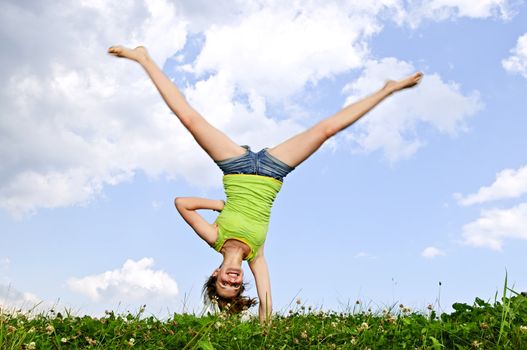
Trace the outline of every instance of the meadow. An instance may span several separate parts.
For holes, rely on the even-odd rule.
[[[255,317],[239,316],[229,316],[224,313],[210,313],[200,316],[189,314],[176,314],[164,320],[144,315],[144,307],[135,313],[116,314],[108,310],[103,318],[73,316],[69,311],[59,312],[52,310],[37,314],[0,310],[0,349],[226,349],[516,349],[527,349],[527,296],[506,288],[502,297],[489,302],[478,298],[472,304],[458,303],[452,305],[453,312],[438,314],[430,304],[426,310],[415,311],[401,304],[381,310],[372,310],[358,301],[345,312],[320,311],[307,307],[298,299],[284,315],[275,315],[271,325],[261,326]]]

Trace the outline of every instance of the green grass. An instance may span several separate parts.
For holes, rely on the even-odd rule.
[[[427,310],[419,312],[413,311],[402,305],[395,306],[390,310],[369,311],[363,309],[359,302],[350,312],[330,312],[314,311],[299,304],[284,315],[275,315],[271,327],[262,327],[254,317],[244,322],[238,317],[229,317],[224,314],[207,315],[199,317],[188,314],[175,314],[170,319],[164,320],[144,316],[142,310],[136,314],[125,314],[119,315],[109,312],[102,318],[57,313],[52,310],[45,314],[28,315],[30,314],[0,312],[0,349],[221,349],[435,349],[527,349],[527,298],[512,291],[515,295],[508,297],[504,296],[491,302],[477,298],[472,305],[457,303],[453,305],[453,312],[439,314],[430,306]]]

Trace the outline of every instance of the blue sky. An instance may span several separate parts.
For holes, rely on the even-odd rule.
[[[0,306],[9,308],[58,305],[82,313],[99,314],[106,309],[134,310],[145,303],[152,314],[201,310],[199,290],[205,278],[222,260],[189,229],[172,206],[174,196],[223,197],[220,173],[163,104],[139,66],[105,55],[107,46],[144,44],[169,76],[181,87],[190,102],[209,120],[241,144],[250,144],[255,149],[271,146],[381,86],[385,79],[401,77],[417,69],[426,74],[420,87],[393,97],[359,122],[336,137],[286,178],[274,208],[265,250],[271,273],[275,310],[285,310],[297,296],[308,305],[341,311],[356,300],[380,308],[398,302],[422,310],[429,304],[447,311],[453,302],[470,302],[476,297],[490,299],[502,288],[507,270],[509,283],[518,291],[527,290],[524,252],[527,247],[527,178],[526,147],[527,11],[523,1],[427,0],[415,2],[379,0],[365,4],[334,1],[299,1],[286,6],[268,1],[149,1],[129,0],[119,4],[102,1],[56,2],[45,7],[28,2],[3,1],[0,7],[1,64],[0,117]]]

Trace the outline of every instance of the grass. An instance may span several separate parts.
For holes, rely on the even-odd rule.
[[[239,317],[230,317],[224,314],[209,314],[199,317],[188,314],[175,314],[167,320],[160,320],[154,317],[145,317],[142,309],[135,315],[130,313],[118,315],[108,312],[101,318],[75,316],[68,313],[62,314],[51,310],[45,314],[32,315],[14,312],[0,312],[0,349],[217,349],[443,349],[527,349],[527,298],[505,287],[503,297],[490,302],[477,298],[472,305],[457,302],[453,306],[454,312],[438,314],[430,305],[427,310],[418,312],[401,305],[395,305],[389,310],[372,311],[363,309],[359,302],[351,312],[328,312],[316,311],[299,304],[284,315],[274,315],[272,326],[262,327],[254,317],[244,321]],[[507,290],[512,293],[510,297],[505,296]]]

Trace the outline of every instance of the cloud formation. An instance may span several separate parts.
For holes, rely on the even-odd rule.
[[[518,239],[527,240],[527,203],[522,203],[510,209],[497,209],[483,210],[479,218],[472,222],[463,226],[463,239],[465,244],[480,247],[486,247],[500,252],[506,239]]]
[[[520,74],[527,79],[527,33],[526,33],[519,37],[516,45],[511,51],[511,56],[510,56],[502,61],[502,65],[504,69],[512,73]]]
[[[415,1],[411,1],[404,16],[404,21],[408,23],[411,27],[416,27],[424,20],[430,19],[436,21],[442,21],[461,17],[472,18],[478,18],[482,19],[491,17],[506,20],[513,16],[514,12],[509,1],[505,0],[458,0],[454,1],[450,0],[419,0]]]
[[[155,56],[167,57],[184,45],[186,32],[172,5],[162,0],[145,2],[66,2],[52,6],[27,6],[18,2],[2,2],[0,14],[2,25],[2,51],[10,53],[0,70],[4,79],[0,91],[0,133],[0,156],[2,163],[0,170],[0,206],[8,210],[14,215],[22,215],[40,207],[53,208],[87,202],[100,192],[105,185],[114,185],[131,178],[136,170],[141,169],[149,174],[155,174],[182,166],[183,160],[166,155],[171,148],[188,149],[193,142],[188,138],[173,139],[183,132],[173,122],[139,68],[108,56],[105,51],[110,44],[149,42]],[[159,152],[165,153],[164,159],[160,159]]]
[[[251,13],[237,24],[211,27],[205,33],[205,43],[193,66],[193,71],[200,75],[206,72],[220,72],[229,76],[235,86],[245,92],[255,92],[267,98],[275,99],[283,99],[302,90],[307,82],[312,82],[360,67],[366,53],[364,37],[381,29],[374,16],[368,17],[358,14],[347,12],[334,3],[328,3],[324,5],[284,6],[263,7],[260,11]],[[355,16],[360,20],[354,21]]]
[[[418,88],[400,92],[384,101],[365,118],[359,121],[350,132],[346,134],[348,139],[352,141],[358,151],[372,152],[378,150],[382,150],[386,158],[392,162],[412,156],[426,141],[419,139],[416,129],[421,124],[428,124],[441,133],[453,135],[466,130],[466,120],[484,107],[477,90],[465,95],[461,92],[458,84],[444,82],[439,75],[426,73]],[[351,103],[379,89],[387,78],[398,79],[414,73],[416,69],[411,63],[391,58],[385,58],[381,60],[370,60],[365,63],[365,67],[360,77],[345,87],[343,92],[349,94],[346,104]]]
[[[433,259],[439,256],[442,256],[446,254],[441,250],[439,248],[432,246],[430,246],[426,248],[421,252],[421,256],[428,259]]]
[[[9,284],[8,285],[0,284],[0,309],[11,310],[28,310],[34,308],[37,304],[41,303],[41,299],[35,295],[31,293],[26,292],[22,292],[18,290]]]
[[[480,247],[486,247],[495,250],[501,250],[506,239],[522,239],[527,240],[527,203],[520,203],[514,207],[503,209],[499,208],[485,209],[481,211],[479,218],[463,226],[463,231],[462,236],[464,244]],[[499,200],[512,199],[519,198],[527,192],[527,166],[523,166],[518,169],[504,169],[497,174],[495,180],[491,185],[482,187],[475,193],[464,196],[457,193],[453,195],[461,206],[480,205]]]
[[[176,281],[165,272],[158,270],[153,270],[154,260],[151,258],[144,258],[138,261],[127,260],[121,268],[109,271],[96,275],[88,276],[80,278],[72,278],[68,280],[67,284],[72,291],[85,295],[94,301],[106,300],[129,301],[134,301],[148,299],[170,299],[175,298],[178,294],[178,289]]]
[[[527,165],[516,170],[514,169],[504,169],[497,174],[494,182],[489,186],[482,187],[475,193],[464,196],[457,194],[454,195],[458,199],[458,203],[464,206],[468,206],[476,204],[480,204],[496,200],[517,198],[527,193]]]

